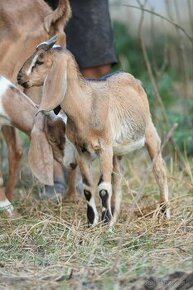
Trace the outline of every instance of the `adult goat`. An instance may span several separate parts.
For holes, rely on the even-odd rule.
[[[53,169],[54,159],[68,167],[74,166],[75,162],[72,145],[66,140],[65,133],[65,129],[66,127],[63,118],[59,117],[52,113],[36,115],[39,107],[34,103],[12,83],[1,75],[0,77],[0,126],[8,125],[9,126],[13,126],[19,129],[29,135],[31,139],[28,157],[29,157],[29,163],[33,173],[43,184],[53,185]],[[12,212],[13,208],[10,203],[11,197],[6,197],[2,189],[1,191],[0,202],[0,209],[5,208],[10,213]],[[68,159],[64,156],[68,155]]]
[[[42,0],[8,0],[4,1],[0,1],[0,40],[1,38],[0,47],[0,74],[6,77],[14,83],[16,83],[16,76],[22,64],[31,54],[38,43],[47,39],[51,36],[56,34],[58,37],[58,44],[65,46],[66,42],[64,30],[64,27],[71,14],[70,4],[68,0],[59,0],[59,4],[56,10],[54,11]],[[12,196],[16,181],[17,173],[19,168],[19,164],[22,154],[22,148],[18,138],[14,127],[4,126],[2,130],[8,148],[9,174],[5,192],[9,200]],[[40,101],[40,88],[33,88],[33,90],[26,90],[25,93],[32,98],[33,101],[38,104]],[[0,182],[0,187],[3,186],[3,180],[1,177]]]

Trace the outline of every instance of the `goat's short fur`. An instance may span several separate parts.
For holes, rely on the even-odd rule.
[[[42,100],[38,111],[49,111],[60,105],[62,109],[68,116],[67,127],[67,135],[71,141],[75,144],[78,152],[78,162],[82,175],[84,186],[84,192],[87,203],[87,216],[90,224],[96,224],[98,221],[98,215],[95,203],[95,192],[90,167],[93,156],[97,154],[100,160],[101,177],[98,183],[98,192],[102,202],[102,220],[109,221],[112,226],[115,222],[120,211],[121,195],[120,172],[118,156],[123,155],[140,148],[146,145],[151,159],[154,160],[153,167],[156,180],[160,189],[161,203],[164,203],[166,216],[169,218],[169,209],[166,207],[168,203],[168,188],[165,167],[160,150],[160,139],[152,122],[147,96],[140,82],[128,73],[121,72],[113,74],[100,81],[94,80],[87,80],[83,78],[79,71],[75,60],[71,53],[66,49],[50,48],[50,44],[39,45],[31,58],[26,61],[18,75],[19,82],[27,87],[43,84],[44,82]],[[52,39],[51,41],[53,46],[56,40]],[[113,208],[113,216],[112,214],[111,205]]]
[[[65,129],[66,127],[63,118],[57,117],[53,113],[45,114],[39,114],[36,116],[38,110],[38,106],[31,101],[30,99],[8,80],[2,76],[0,76],[0,126],[14,126],[29,135],[31,139],[30,144],[29,155],[28,153],[30,167],[37,178],[43,183],[53,185],[53,165],[54,159],[68,166],[75,163],[74,155],[72,155],[73,148],[69,141],[65,145]],[[13,209],[10,203],[12,196],[11,194],[5,196],[3,189],[0,192],[0,208],[6,207],[9,213]],[[71,153],[70,158],[64,160],[64,155],[68,155],[69,149]]]
[[[64,31],[64,27],[71,14],[70,4],[68,0],[59,0],[57,8],[53,11],[44,0],[7,0],[5,1],[0,1],[0,74],[11,80],[11,82],[16,83],[16,76],[20,67],[23,63],[30,55],[39,42],[43,41],[56,34],[58,37],[58,43],[64,47],[66,44],[66,39]],[[22,156],[22,148],[21,143],[17,135],[14,127],[7,126],[3,126],[2,133],[7,144],[8,152],[9,172],[5,190],[8,197],[12,196],[16,181],[18,169],[19,169],[19,162]],[[41,88],[35,88],[24,92],[31,97],[34,102],[39,104]],[[2,176],[0,177],[0,188],[3,184]]]

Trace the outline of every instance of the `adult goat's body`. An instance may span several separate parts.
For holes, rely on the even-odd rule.
[[[154,162],[154,172],[160,191],[161,201],[166,206],[168,202],[168,189],[166,173],[160,150],[160,139],[154,126],[151,118],[147,96],[139,81],[129,74],[121,72],[111,75],[100,81],[93,81],[84,79],[79,72],[74,58],[68,50],[53,49],[46,49],[46,44],[39,45],[32,58],[28,59],[19,73],[18,78],[19,82],[27,87],[33,86],[38,82],[44,82],[43,95],[39,111],[48,111],[60,105],[62,109],[68,116],[67,129],[67,135],[77,148],[78,154],[78,163],[80,167],[84,185],[84,192],[87,202],[87,213],[88,219],[91,224],[96,224],[98,221],[98,215],[95,203],[95,196],[94,185],[89,167],[94,155],[98,155],[100,159],[101,175],[98,185],[98,192],[102,202],[102,220],[106,221],[111,220],[111,226],[115,223],[120,210],[121,196],[121,187],[119,174],[120,170],[119,166],[118,157],[146,145],[151,158]],[[38,63],[34,62],[33,70],[28,70],[35,57]],[[167,217],[169,217],[169,210],[167,207],[166,212]],[[113,202],[113,217],[111,210],[112,200]]]
[[[54,11],[42,0],[19,0],[21,1],[13,0],[7,0],[5,1],[0,1],[0,40],[1,38],[0,47],[0,74],[7,78],[14,83],[16,83],[16,76],[23,62],[29,57],[36,46],[41,41],[47,40],[52,35],[58,35],[58,43],[64,47],[66,43],[64,27],[70,16],[71,12],[68,0],[59,0],[59,4],[56,10]],[[3,126],[2,132],[8,147],[9,171],[8,181],[6,185],[6,194],[9,199],[12,198],[16,180],[17,172],[19,168],[19,164],[22,154],[22,148],[18,138],[14,127],[7,126]],[[26,94],[31,97],[36,104],[40,102],[40,88],[33,88],[33,90],[25,91]],[[3,186],[3,179],[1,178],[0,183],[0,187]],[[1,191],[0,193],[0,199],[1,197]]]
[[[14,126],[24,132],[31,137],[29,156],[30,167],[40,181],[45,184],[53,185],[53,161],[54,159],[62,163],[65,150],[68,150],[65,145],[65,123],[62,118],[58,117],[51,113],[47,115],[42,114],[37,120],[34,126],[35,117],[39,107],[34,103],[12,83],[2,76],[0,76],[0,126],[8,125],[9,126]],[[12,212],[13,208],[3,191],[1,189],[0,202],[0,208],[7,208],[8,212]],[[69,164],[74,162],[74,160],[68,160]]]

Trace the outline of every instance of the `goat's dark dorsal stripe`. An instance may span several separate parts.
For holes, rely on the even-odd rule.
[[[120,71],[116,71],[118,72],[113,72],[105,75],[99,78],[86,77],[85,79],[89,81],[93,81],[97,82],[101,81],[105,81],[112,76],[118,74],[122,72]]]

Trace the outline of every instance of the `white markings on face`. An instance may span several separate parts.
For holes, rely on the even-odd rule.
[[[35,55],[33,59],[32,60],[31,64],[29,68],[26,72],[27,73],[25,74],[29,76],[32,70],[32,69],[34,66],[37,60],[38,56],[39,55]]]

